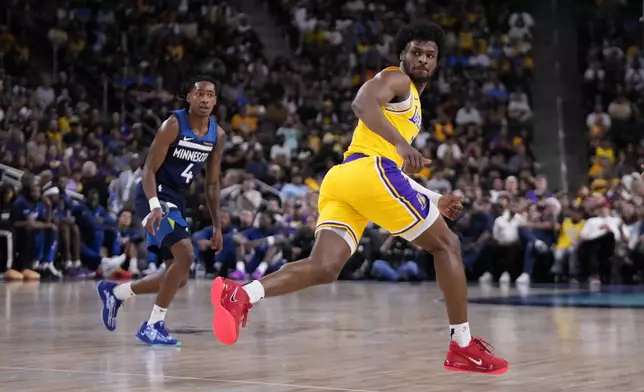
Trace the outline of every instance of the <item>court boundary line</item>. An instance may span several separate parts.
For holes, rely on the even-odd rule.
[[[152,376],[155,378],[174,380],[199,381],[206,381],[247,385],[261,385],[275,387],[285,387],[332,391],[357,392],[378,392],[380,391],[358,389],[342,388],[315,386],[295,384],[237,380],[211,378],[203,377],[177,376],[173,376],[158,374]],[[144,377],[149,378],[150,374],[121,372],[95,371],[85,370],[63,369],[41,368],[18,367],[0,366],[0,371],[40,371],[58,373],[72,373],[81,374],[119,376]]]

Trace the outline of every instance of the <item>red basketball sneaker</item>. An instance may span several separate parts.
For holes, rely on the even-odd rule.
[[[211,287],[211,301],[214,309],[213,322],[213,330],[215,335],[223,344],[230,345],[234,344],[237,340],[239,335],[239,326],[245,327],[247,318],[248,312],[252,307],[248,295],[241,284],[220,277],[216,277]]]
[[[494,356],[490,350],[494,348],[488,343],[480,338],[473,337],[469,345],[465,347],[461,347],[452,339],[444,364],[445,369],[457,371],[483,373],[495,375],[499,375],[508,371],[509,366],[507,361],[499,357]]]

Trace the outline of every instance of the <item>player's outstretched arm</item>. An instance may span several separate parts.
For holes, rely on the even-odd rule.
[[[150,203],[150,209],[160,208],[160,204],[157,198],[157,187],[155,175],[162,164],[166,156],[170,146],[178,136],[179,132],[179,124],[176,117],[172,116],[165,120],[158,130],[150,147],[142,172],[142,185],[144,192]]]
[[[405,73],[398,71],[391,70],[381,72],[372,79],[363,84],[356,96],[352,104],[352,109],[360,120],[372,131],[376,133],[395,146],[408,143],[385,116],[380,108],[395,99],[394,98],[399,97],[406,99],[410,93],[410,79]]]
[[[217,128],[217,142],[213,153],[209,156],[206,168],[206,178],[205,191],[207,204],[209,209],[213,225],[217,228],[221,230],[220,209],[220,189],[221,163],[225,141],[226,141],[226,133],[219,125]]]

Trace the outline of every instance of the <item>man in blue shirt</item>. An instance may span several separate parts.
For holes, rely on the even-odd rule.
[[[65,214],[64,210],[60,205],[59,190],[56,186],[51,186],[44,191],[41,200],[37,203],[38,213],[38,221],[52,226],[40,230],[35,234],[36,250],[36,261],[40,263],[39,267],[40,271],[43,276],[51,276],[58,279],[62,279],[63,275],[54,265],[58,250],[58,225],[61,220],[65,218]]]
[[[259,218],[257,226],[249,228],[237,234],[233,237],[238,246],[240,257],[235,270],[229,276],[230,279],[243,280],[247,278],[246,271],[253,271],[251,275],[253,279],[259,279],[267,272],[271,272],[277,269],[283,264],[281,246],[285,238],[283,234],[278,234],[273,216],[268,212],[264,211],[259,213]],[[251,254],[247,262],[241,260],[246,254]]]
[[[221,251],[213,258],[211,253],[211,240],[213,233],[213,225],[208,226],[196,232],[192,236],[195,258],[195,263],[197,263],[203,258],[204,265],[208,272],[214,272],[214,264],[219,263],[222,265],[218,268],[233,268],[236,260],[236,245],[233,240],[233,236],[238,233],[238,230],[231,222],[230,212],[221,210],[221,223],[223,239]]]
[[[36,235],[42,230],[52,228],[53,224],[38,221],[39,213],[38,201],[41,195],[41,188],[32,181],[23,185],[22,194],[15,199],[12,205],[10,213],[10,219],[13,223],[16,233],[16,259],[14,263],[14,269],[22,272],[25,279],[40,279],[40,275],[33,270],[38,268],[38,264],[35,259],[36,255],[34,251],[36,243],[35,240]]]
[[[142,228],[135,227],[133,223],[133,211],[126,209],[120,212],[118,222],[118,229],[117,236],[119,248],[118,252],[114,255],[119,255],[124,254],[129,260],[128,270],[133,275],[139,275],[138,263],[139,245],[144,241],[144,233]]]
[[[79,203],[73,209],[73,214],[80,229],[83,237],[81,245],[81,255],[86,265],[93,269],[101,269],[104,274],[109,276],[114,271],[125,261],[126,255],[117,255],[120,250],[120,242],[116,231],[116,221],[109,214],[106,209],[99,205],[99,193],[95,190],[90,190],[88,194],[86,203]],[[105,244],[109,252],[115,256],[109,258],[101,257],[101,249]],[[111,234],[106,237],[106,233]]]

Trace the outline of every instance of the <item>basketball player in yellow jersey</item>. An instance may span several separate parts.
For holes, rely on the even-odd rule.
[[[365,226],[370,221],[433,253],[438,283],[444,294],[451,331],[451,340],[444,367],[451,370],[498,374],[508,371],[508,362],[493,355],[488,344],[481,339],[471,337],[467,316],[467,291],[458,238],[451,232],[441,214],[453,219],[462,209],[459,198],[447,195],[442,196],[426,189],[405,175],[403,171],[417,172],[428,162],[411,144],[421,128],[421,111],[420,96],[437,66],[445,34],[439,26],[431,23],[419,23],[403,27],[394,41],[400,61],[400,66],[385,69],[361,87],[352,106],[359,119],[352,141],[342,163],[332,168],[325,177],[321,186],[319,200],[319,216],[314,247],[309,258],[286,265],[278,271],[243,286],[222,278],[214,279],[211,294],[214,311],[213,325],[215,336],[225,344],[233,344],[238,338],[240,324],[245,327],[248,310],[260,299],[292,292],[316,285],[334,282],[349,258],[356,250]],[[270,244],[275,240],[270,237],[265,240]]]

